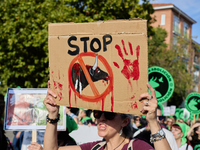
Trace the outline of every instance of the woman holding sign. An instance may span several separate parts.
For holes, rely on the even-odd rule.
[[[56,98],[56,94],[50,89],[50,81],[48,84],[48,90],[47,95],[44,101],[44,103],[49,113],[47,117],[47,125],[44,138],[44,150],[84,150],[125,150],[129,149],[140,150],[148,150],[153,149],[149,144],[143,141],[138,139],[132,140],[131,125],[130,119],[129,115],[125,114],[116,113],[99,111],[94,111],[94,116],[97,120],[97,127],[99,136],[105,139],[105,141],[100,141],[83,144],[76,146],[72,146],[58,147],[57,142],[57,123],[59,119],[59,105],[58,107],[52,97]],[[156,119],[156,115],[157,101],[154,90],[148,82],[147,86],[150,90],[152,95],[145,93],[141,95],[139,99],[143,104],[143,106],[140,111],[143,113],[146,113],[146,118],[149,123],[152,135],[151,140],[154,144],[156,150],[169,150],[171,149],[165,137],[165,135]]]

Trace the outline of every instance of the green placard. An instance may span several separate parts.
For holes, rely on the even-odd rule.
[[[163,108],[164,109],[162,104],[161,103],[157,105],[161,106],[160,107],[161,111],[161,115],[163,116],[163,110],[164,112]]]
[[[174,91],[174,82],[173,78],[170,73],[166,70],[160,67],[154,66],[155,67],[151,67],[148,69],[149,75],[149,83],[155,90],[156,95],[158,102],[158,103],[162,103],[166,101],[170,98]]]
[[[195,114],[199,114],[200,112],[200,93],[192,92],[194,93],[190,93],[186,98],[185,103],[185,107],[190,113]]]
[[[196,121],[199,117],[199,114],[195,114],[190,113],[190,117],[189,118],[190,120],[194,120],[194,115],[195,115],[195,119]]]
[[[180,119],[179,116],[179,111],[181,111],[181,109],[180,108],[176,108],[175,113],[176,118],[179,119]]]
[[[194,150],[200,150],[200,144],[196,144],[198,145],[195,145]]]

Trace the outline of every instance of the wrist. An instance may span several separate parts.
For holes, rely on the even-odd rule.
[[[161,128],[158,122],[156,121],[158,120],[153,120],[155,121],[150,121],[148,122],[151,132],[151,134],[154,134],[158,132]]]
[[[56,117],[52,118],[52,115],[50,118],[49,113],[46,117],[46,121],[49,123],[57,123],[60,119],[60,115],[59,113]]]

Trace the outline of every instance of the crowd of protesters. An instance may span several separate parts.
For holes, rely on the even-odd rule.
[[[174,115],[175,116],[163,116],[159,107],[157,107],[157,121],[159,122],[160,126],[163,130],[165,132],[166,138],[172,150],[199,150],[200,148],[200,119],[196,118],[196,120],[195,121],[187,119],[186,121],[184,118],[178,118]],[[76,141],[72,138],[68,134],[73,131],[78,129],[78,125],[82,125],[95,126],[97,125],[97,121],[94,116],[93,111],[89,109],[82,109],[66,107],[66,113],[68,120],[67,124],[68,128],[66,132],[58,132],[58,145],[60,146],[71,145],[76,145]],[[148,143],[153,147],[154,147],[153,143],[150,142],[150,138],[151,132],[147,121],[145,117],[146,116],[136,115],[131,115],[131,122],[134,134],[133,133],[133,138],[135,138],[143,140]],[[15,144],[13,148],[12,144],[16,141],[10,142],[9,143],[9,139],[4,135],[4,132],[2,128],[3,122],[1,122],[1,134],[0,138],[1,138],[0,142],[2,147],[6,147],[6,145],[8,145],[6,149],[10,149],[14,150]],[[42,146],[36,143],[32,143],[29,147],[30,150],[32,149],[37,150],[42,150],[43,148]]]

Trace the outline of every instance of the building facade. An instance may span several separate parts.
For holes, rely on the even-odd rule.
[[[172,48],[172,46],[177,44],[177,38],[180,36],[188,40],[189,44],[185,49],[186,52],[189,53],[190,58],[189,56],[188,64],[191,64],[193,69],[189,71],[193,77],[194,81],[194,85],[193,90],[195,92],[200,92],[200,86],[199,82],[200,78],[199,73],[200,75],[200,62],[199,58],[200,54],[200,50],[196,48],[196,45],[200,45],[200,44],[192,40],[192,25],[196,23],[196,21],[181,10],[173,4],[171,3],[165,4],[167,3],[154,3],[152,5],[155,11],[152,17],[155,17],[156,20],[157,21],[151,24],[154,27],[161,27],[165,29],[167,31],[168,35],[166,39],[166,43],[169,44],[169,48]],[[187,50],[191,49],[190,50],[190,51]]]

